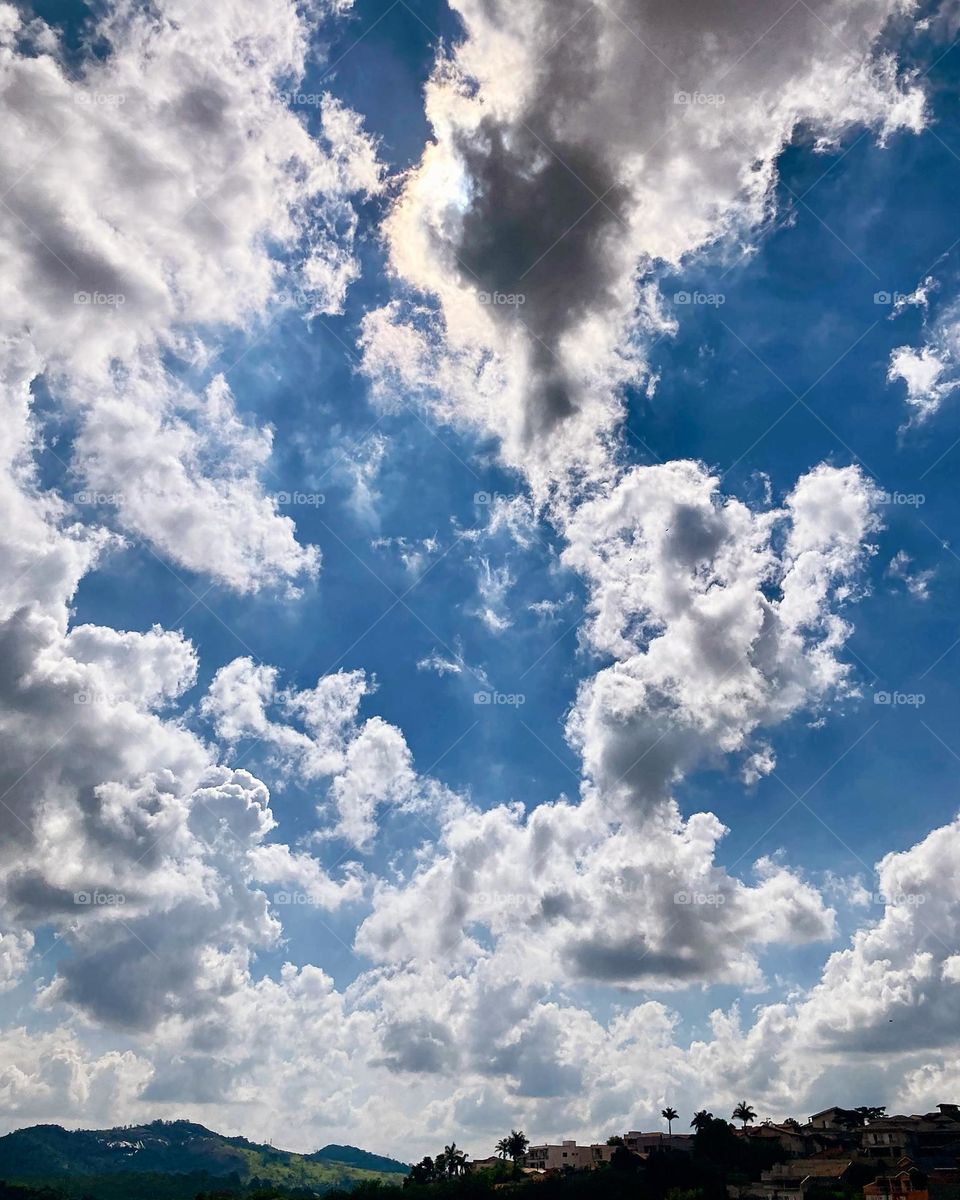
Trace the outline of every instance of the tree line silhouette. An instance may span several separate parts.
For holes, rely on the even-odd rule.
[[[702,1152],[701,1157],[718,1157],[727,1161],[734,1160],[746,1150],[749,1156],[754,1148],[744,1146],[740,1139],[734,1138],[731,1124],[705,1109],[694,1112],[690,1123]],[[411,1167],[404,1186],[416,1187],[454,1180],[467,1174],[469,1169],[468,1156],[453,1142],[434,1157],[426,1156]],[[518,1175],[531,1141],[523,1131],[514,1129],[495,1143],[495,1154],[505,1163],[510,1159],[515,1179]],[[614,1170],[635,1169],[637,1159],[627,1150],[622,1136],[614,1135],[607,1139],[607,1145],[615,1147],[610,1164]],[[732,1111],[731,1120],[740,1122],[743,1128],[757,1120],[756,1110],[746,1101],[741,1100]],[[660,1113],[668,1127],[668,1137],[672,1137],[672,1123],[679,1119],[679,1112],[668,1104]],[[860,1124],[883,1114],[884,1110],[865,1107],[850,1111],[857,1114]],[[757,1150],[769,1157],[770,1147]]]

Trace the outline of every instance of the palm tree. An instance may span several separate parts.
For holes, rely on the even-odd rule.
[[[456,1147],[456,1143],[454,1142],[444,1148],[443,1157],[447,1174],[451,1177],[465,1173],[467,1155]]]
[[[509,1138],[503,1136],[496,1144],[495,1150],[501,1159],[506,1159],[510,1154]]]
[[[700,1110],[693,1115],[690,1125],[698,1132],[707,1127],[714,1118],[713,1114],[706,1110]]]
[[[512,1130],[507,1140],[508,1150],[509,1157],[513,1160],[515,1164],[524,1156],[529,1145],[529,1140],[522,1131]]]
[[[732,1118],[741,1120],[743,1124],[744,1129],[748,1123],[753,1122],[756,1118],[756,1113],[747,1102],[741,1101],[733,1111]]]
[[[678,1113],[672,1106],[667,1106],[662,1110],[661,1115],[668,1123],[668,1137],[672,1136],[672,1121],[678,1118]]]

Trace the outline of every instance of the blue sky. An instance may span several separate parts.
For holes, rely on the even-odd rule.
[[[428,1123],[485,1154],[491,1137],[517,1122],[539,1136],[596,1136],[652,1123],[664,1103],[720,1109],[745,1093],[769,1115],[800,1115],[826,1102],[924,1106],[950,1097],[958,996],[957,627],[960,419],[952,389],[960,341],[958,245],[952,197],[960,180],[959,32],[949,7],[787,2],[758,42],[750,2],[720,17],[628,3],[568,6],[428,2],[231,5],[229,18],[172,4],[156,18],[121,0],[101,8],[36,4],[37,24],[3,5],[6,103],[15,127],[7,227],[18,316],[9,324],[4,632],[12,649],[5,696],[12,850],[4,864],[0,1005],[20,1086],[2,1094],[0,1121],[89,1123],[178,1114],[260,1138],[286,1113],[294,1149],[337,1139],[407,1156],[430,1149]],[[498,288],[524,296],[510,312],[483,303]],[[72,1081],[56,1101],[49,1090],[62,1061]],[[719,103],[677,103],[701,88]],[[121,304],[76,301],[120,290]]]

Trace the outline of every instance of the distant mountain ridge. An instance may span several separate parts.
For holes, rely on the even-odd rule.
[[[202,1174],[217,1178],[227,1178],[242,1187],[257,1184],[307,1188],[314,1192],[350,1187],[375,1180],[397,1185],[408,1169],[405,1164],[354,1147],[331,1145],[307,1156],[217,1133],[191,1121],[176,1120],[103,1130],[68,1130],[56,1125],[36,1125],[0,1137],[0,1179],[9,1182],[51,1181],[66,1178],[153,1173],[168,1175]]]
[[[380,1172],[401,1174],[406,1175],[409,1171],[409,1165],[389,1157],[380,1155],[349,1145],[330,1144],[306,1157],[315,1161],[332,1161]]]

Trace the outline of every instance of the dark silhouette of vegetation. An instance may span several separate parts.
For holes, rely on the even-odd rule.
[[[756,1120],[756,1114],[752,1107],[745,1101],[741,1101],[733,1111],[732,1115],[733,1119],[742,1121],[744,1129],[747,1124]]]
[[[443,1168],[449,1177],[453,1177],[464,1174],[466,1169],[467,1155],[462,1151],[458,1149],[455,1142],[445,1147],[443,1154]]]
[[[118,1150],[141,1141],[136,1153],[181,1164],[181,1169],[139,1171],[115,1167],[111,1174],[102,1170],[103,1142],[89,1133],[71,1133],[56,1126],[35,1127],[1,1139],[11,1159],[36,1165],[38,1155],[59,1166],[45,1174],[7,1175],[8,1182],[0,1182],[0,1200],[201,1200],[333,1200],[393,1200],[400,1173],[386,1169],[394,1162],[351,1147],[330,1146],[314,1155],[295,1155],[237,1138],[226,1138],[186,1122],[156,1122],[127,1130]],[[694,1136],[681,1153],[670,1139],[662,1139],[643,1155],[629,1151],[622,1135],[609,1136],[610,1160],[579,1169],[571,1165],[547,1173],[522,1170],[531,1143],[522,1130],[512,1130],[495,1144],[499,1161],[485,1160],[481,1169],[452,1141],[434,1157],[426,1156],[403,1176],[404,1200],[729,1200],[730,1194],[755,1194],[762,1173],[790,1156],[777,1138],[748,1137],[704,1108],[691,1115]],[[841,1183],[823,1190],[820,1200],[862,1200],[862,1186],[876,1175],[876,1164],[856,1161]],[[864,1106],[836,1113],[840,1124],[852,1129],[885,1116],[885,1108]],[[731,1116],[745,1128],[758,1118],[748,1101],[739,1102]],[[210,1162],[214,1148],[227,1168],[215,1174],[193,1164]],[[679,1112],[669,1105],[661,1111],[670,1135]],[[338,1152],[354,1160],[350,1164],[327,1157]],[[376,1162],[384,1171],[357,1169]],[[799,1130],[796,1120],[783,1123]]]
[[[425,1156],[419,1162],[413,1165],[404,1183],[405,1187],[411,1184],[429,1184],[437,1181],[440,1176],[434,1159],[430,1156]]]
[[[519,1165],[530,1143],[523,1135],[511,1142],[518,1130],[496,1142],[496,1153],[502,1161],[452,1177],[445,1169],[437,1170],[435,1160],[427,1159],[414,1166],[404,1185],[408,1193],[404,1200],[728,1200],[727,1185],[748,1185],[787,1154],[774,1139],[761,1141],[740,1136],[731,1124],[701,1109],[690,1124],[696,1130],[691,1153],[674,1150],[667,1141],[643,1157],[628,1150],[622,1137],[614,1135],[606,1140],[613,1150],[610,1162],[592,1169],[565,1168],[561,1171],[530,1175],[520,1172]],[[824,1200],[855,1200],[851,1195]],[[324,1200],[340,1200],[334,1195]]]
[[[443,1180],[456,1178],[465,1174],[467,1167],[467,1156],[463,1151],[459,1150],[455,1142],[445,1147],[434,1159],[427,1155],[418,1163],[413,1165],[404,1181],[404,1186],[433,1184]]]
[[[515,1164],[525,1155],[530,1144],[529,1140],[523,1131],[512,1130],[506,1141],[508,1154]]]

